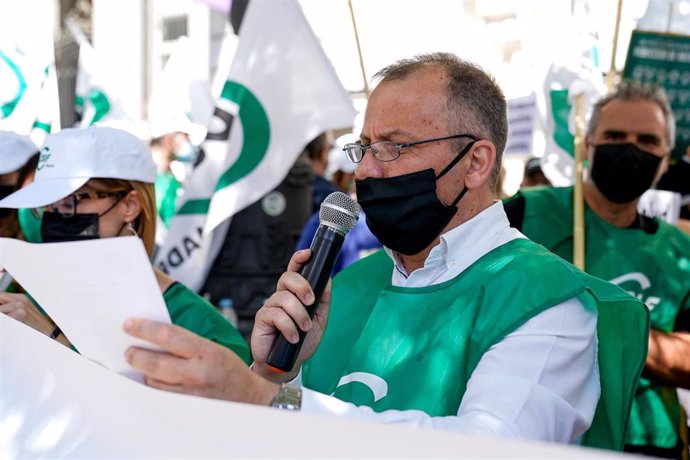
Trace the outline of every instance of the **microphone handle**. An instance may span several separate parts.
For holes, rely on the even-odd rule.
[[[328,226],[320,225],[310,247],[312,253],[310,259],[300,272],[308,281],[314,292],[315,300],[313,304],[305,307],[311,319],[314,314],[332,271],[344,240],[345,236]],[[288,342],[282,334],[278,336],[273,345],[266,364],[280,373],[292,371],[295,363],[305,339],[306,333],[298,327],[299,341],[295,344]]]

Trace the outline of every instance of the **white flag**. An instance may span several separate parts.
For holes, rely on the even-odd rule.
[[[59,130],[59,104],[57,94],[57,81],[54,64],[53,35],[50,7],[43,2],[28,1],[19,3],[13,2],[0,3],[0,129],[11,131],[30,136],[33,142],[38,146],[42,145],[47,134],[53,130]],[[37,9],[42,10],[46,17],[42,15],[36,16]],[[32,27],[26,27],[30,22]]]
[[[281,182],[307,143],[324,131],[351,126],[355,115],[353,105],[296,1],[292,0],[252,0],[247,8],[240,32],[238,49],[210,124],[200,163],[186,180],[182,204],[173,220],[165,243],[157,253],[156,265],[196,291],[200,288],[224,238],[230,217],[264,196]]]
[[[132,130],[128,125],[133,123],[136,118],[128,115],[119,99],[113,90],[110,81],[111,76],[102,70],[101,59],[79,27],[71,18],[66,18],[65,24],[79,45],[79,55],[77,79],[75,91],[76,95],[76,110],[81,116],[80,127],[85,128],[95,124],[116,126],[125,129]]]
[[[574,163],[575,99],[580,93],[584,95],[584,103],[585,120],[587,120],[593,105],[605,92],[603,77],[596,58],[596,50],[591,36],[575,29],[572,38],[564,43],[562,53],[555,58],[550,67],[545,78],[542,96],[540,100],[545,120],[546,149],[541,160],[541,166],[545,175],[554,186],[566,186],[574,183]]]
[[[203,65],[196,60],[198,54],[188,37],[184,36],[178,39],[173,48],[169,58],[154,87],[148,103],[148,117],[151,137],[156,137],[179,130],[180,126],[184,125],[192,143],[197,146],[205,139],[206,129],[214,110],[214,99],[207,79],[198,74]]]

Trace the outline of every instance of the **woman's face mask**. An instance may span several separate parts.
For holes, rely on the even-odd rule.
[[[41,226],[42,242],[56,242],[79,241],[100,238],[100,228],[99,226],[100,218],[108,213],[127,195],[123,193],[114,203],[102,213],[76,213],[77,201],[73,196],[68,197],[74,200],[72,206],[74,207],[73,212],[66,215],[58,211],[44,211],[42,215]],[[119,196],[116,192],[115,196]]]
[[[184,140],[180,145],[175,152],[175,158],[179,161],[185,163],[194,163],[196,159],[197,155],[197,149],[193,146],[189,140]]]

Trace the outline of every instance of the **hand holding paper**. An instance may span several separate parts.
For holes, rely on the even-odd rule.
[[[51,317],[81,354],[121,374],[140,380],[141,376],[124,359],[125,350],[132,345],[151,349],[151,344],[134,338],[123,332],[122,325],[127,318],[138,317],[166,323],[171,321],[148,257],[140,239],[134,236],[62,243],[34,244],[14,239],[0,238],[0,263]]]

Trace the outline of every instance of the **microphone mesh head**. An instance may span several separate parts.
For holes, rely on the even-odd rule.
[[[319,219],[321,224],[331,227],[344,234],[350,231],[354,226],[358,220],[360,208],[358,204],[346,194],[342,192],[333,192],[327,196],[320,206]]]

